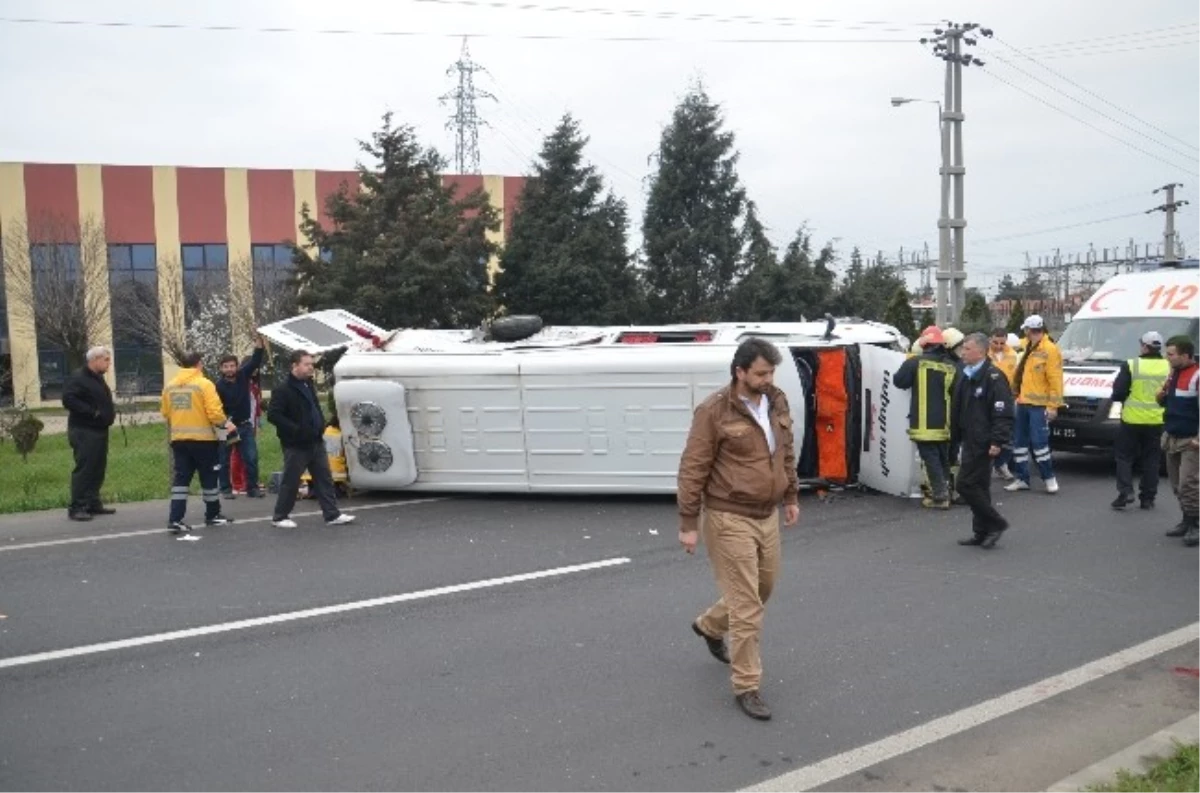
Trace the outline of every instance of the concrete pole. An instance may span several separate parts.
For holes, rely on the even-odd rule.
[[[941,144],[941,205],[938,226],[939,231],[936,310],[935,315],[936,324],[941,327],[946,327],[951,320],[951,266],[950,195],[951,191],[950,172],[951,142],[949,120],[953,106],[953,78],[951,62],[947,61],[946,65],[944,102],[939,106]]]
[[[952,261],[952,303],[950,321],[957,322],[964,306],[965,298],[964,234],[966,223],[964,212],[964,175],[962,122],[965,118],[962,109],[962,32],[960,28],[950,40],[953,56],[953,89],[954,109],[953,120],[954,146],[952,171],[954,190],[954,217],[951,223],[954,236],[954,249]]]

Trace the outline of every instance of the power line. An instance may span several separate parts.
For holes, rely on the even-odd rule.
[[[569,5],[546,5],[528,2],[508,2],[504,0],[411,0],[411,2],[433,5],[576,14],[645,19],[711,23],[853,29],[871,29],[883,26],[895,26],[882,29],[892,33],[937,24],[931,21],[924,21],[908,23],[878,20],[850,21],[831,19],[815,19],[809,20],[785,16],[766,17],[750,15],[728,15],[679,11],[602,7],[584,7]]]
[[[400,37],[432,37],[529,40],[534,41],[584,41],[626,43],[682,43],[739,44],[913,44],[909,38],[767,38],[745,37],[713,38],[687,38],[641,35],[624,35],[577,36],[557,34],[535,34],[480,32],[455,32],[321,28],[265,27],[230,25],[217,25],[61,19],[0,17],[0,23],[12,24],[124,29],[283,34]]]
[[[1027,71],[992,51],[990,51],[994,59],[1014,70],[1073,102],[1126,130],[1131,132],[1149,142],[1160,146],[1175,155],[1184,157],[1189,160],[1200,161],[1200,157],[1192,153],[1180,150],[1149,135],[1144,131],[1132,126],[1070,94],[1054,85]],[[1145,122],[1141,122],[1147,126],[1157,129]]]
[[[1117,105],[1061,73],[1041,63],[1035,58],[1001,39],[995,39],[1002,45],[1048,71],[1055,76],[1114,109],[1169,138],[1194,150],[1200,151],[1200,147],[1172,135],[1166,131],[1142,119],[1135,114]]]
[[[1041,56],[1044,60],[1048,60],[1096,55],[1115,54],[1152,50],[1194,45],[1199,40],[1195,37],[1189,37],[1175,42],[1156,45],[1113,49],[1100,49],[1074,52],[1070,51]]]
[[[1130,33],[1123,33],[1084,39],[1080,39],[1037,45],[1032,45],[1025,48],[1025,52],[1034,52],[1067,48],[1080,48],[1086,46],[1097,46],[1094,42],[1107,42],[1103,46],[1107,46],[1111,44],[1125,44],[1136,41],[1152,40],[1193,34],[1200,23],[1193,22],[1185,24]]]
[[[1143,215],[1145,213],[1140,211],[1131,213],[1103,218],[1072,224],[989,238],[976,240],[973,243],[977,245],[1055,232],[1119,220]]]
[[[1066,111],[1043,98],[997,75],[993,71],[984,70],[984,73],[1004,84],[1034,99],[1044,105],[1132,149],[1192,176],[1200,177],[1200,174],[1139,147],[1134,144]]]

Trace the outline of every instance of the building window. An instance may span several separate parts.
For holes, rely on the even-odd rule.
[[[114,375],[117,393],[123,396],[136,396],[158,393],[162,387],[162,362],[156,248],[152,243],[109,244],[108,255],[110,290],[114,336]]]
[[[257,268],[273,267],[290,270],[293,268],[293,253],[291,245],[277,244],[253,244],[251,248],[253,265]]]
[[[227,310],[229,284],[228,263],[228,247],[224,244],[190,244],[181,246],[185,303],[185,321],[189,324],[197,317],[206,304],[215,308],[219,305],[222,310]]]
[[[60,342],[72,317],[77,317],[84,306],[80,245],[76,243],[38,243],[30,245],[30,255],[39,374],[42,400],[54,400],[60,398],[64,381],[70,367],[81,363],[68,361],[68,357]]]

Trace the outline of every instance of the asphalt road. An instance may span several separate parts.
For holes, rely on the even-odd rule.
[[[688,624],[716,596],[707,561],[679,551],[671,500],[471,497],[388,505],[396,496],[377,497],[350,528],[329,529],[308,517],[297,531],[278,530],[261,520],[200,532],[200,541],[182,543],[159,531],[161,506],[124,508],[117,516],[78,527],[52,517],[0,519],[0,789],[578,789],[715,790],[743,788],[925,723],[1197,622],[1197,553],[1161,533],[1179,519],[1168,492],[1155,513],[1112,513],[1107,461],[1064,458],[1060,494],[997,494],[1014,527],[991,552],[959,547],[969,512],[932,513],[888,496],[862,495],[802,503],[801,525],[785,535],[783,577],[767,610],[763,694],[776,713],[771,723],[751,722],[733,704],[726,667],[712,660]],[[1196,710],[1196,679],[1178,670],[1196,666],[1196,642],[834,784],[843,789],[1037,789]],[[240,499],[227,507],[233,516],[262,518],[269,505]],[[161,634],[256,619],[240,629],[171,638]],[[263,618],[341,604],[356,607],[268,623]],[[158,637],[141,646],[94,646],[137,637]],[[130,531],[131,535],[92,542],[58,541]],[[541,579],[511,581],[510,576],[550,571]],[[37,656],[82,647],[74,657]]]

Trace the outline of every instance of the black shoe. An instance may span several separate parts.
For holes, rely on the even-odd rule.
[[[771,712],[757,690],[753,690],[736,695],[737,702],[743,711],[752,718],[765,721],[771,719]]]
[[[266,498],[266,493],[261,490],[255,490],[255,491],[247,493],[247,497],[252,498]]]
[[[168,531],[177,534],[185,534],[192,531],[192,527],[189,525],[181,521],[177,521],[168,523]]]
[[[105,515],[111,515],[116,514],[116,509],[103,506],[88,508],[87,513],[94,516]]]
[[[221,526],[231,524],[235,521],[222,515],[218,515],[212,518],[206,518],[205,522],[206,526]]]
[[[1188,530],[1188,527],[1185,521],[1182,521],[1169,531],[1165,533],[1165,536],[1170,537],[1184,537]]]
[[[1120,495],[1111,503],[1111,507],[1115,510],[1122,510],[1127,506],[1133,503],[1134,499],[1130,496],[1126,495]]]
[[[226,500],[234,500],[237,498],[236,494],[231,491],[229,492],[225,492],[220,495]]]
[[[1189,528],[1183,538],[1184,545],[1188,547],[1197,547],[1200,543],[1200,529],[1193,525],[1193,526]]]
[[[692,627],[693,631],[704,640],[710,653],[718,660],[726,664],[730,664],[730,658],[728,654],[728,650],[724,639],[713,638],[704,633],[699,627],[697,623],[693,622]]]
[[[984,541],[986,535],[976,534],[968,538],[959,539],[957,542],[960,546],[980,546]]]
[[[85,511],[73,511],[68,514],[69,519],[73,521],[85,522],[90,521],[93,519],[92,515]]]
[[[1153,510],[1155,507],[1155,503],[1154,499],[1141,499],[1139,505],[1140,509],[1145,510]]]
[[[981,548],[988,549],[994,548],[1001,535],[1004,533],[1005,529],[990,531],[984,538],[980,545]]]

